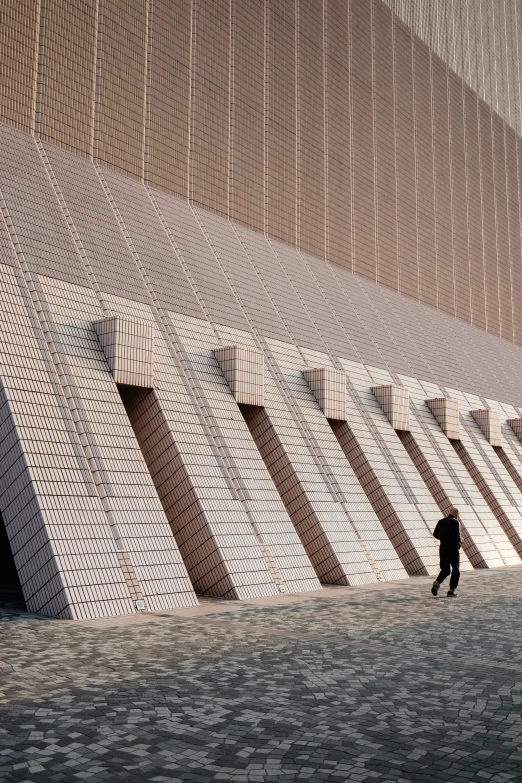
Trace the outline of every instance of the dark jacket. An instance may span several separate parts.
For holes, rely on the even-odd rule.
[[[442,547],[446,549],[460,549],[461,545],[461,540],[460,523],[454,516],[449,516],[438,521],[433,536],[440,541]]]

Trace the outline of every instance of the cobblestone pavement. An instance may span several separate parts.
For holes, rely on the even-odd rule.
[[[522,567],[514,569],[465,573],[459,599],[431,598],[427,578],[369,589],[333,588],[307,596],[231,606],[230,602],[204,602],[203,608],[121,620],[88,622],[53,621],[5,610],[0,624],[1,678],[0,780],[37,783],[52,781],[153,781],[157,783],[224,781],[375,781],[380,783],[453,782],[501,783],[522,780]]]

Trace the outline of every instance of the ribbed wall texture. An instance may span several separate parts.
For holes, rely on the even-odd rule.
[[[517,0],[143,0],[4,0],[1,39],[0,114],[2,121],[166,191],[366,277],[506,339],[522,344],[522,269],[520,232],[522,207],[522,100],[520,70],[522,7]]]
[[[319,589],[319,581],[353,585],[437,572],[436,545],[431,535],[436,518],[457,502],[466,531],[462,568],[519,564],[522,553],[522,449],[508,422],[521,416],[522,348],[245,226],[4,124],[0,126],[0,281],[2,288],[0,343],[0,508],[28,607],[64,617],[92,617],[171,607],[196,604],[195,592],[242,599]],[[425,403],[433,399],[454,400],[460,413],[458,440],[450,440]],[[336,381],[329,394],[337,406],[328,409],[308,371]],[[484,417],[501,424],[495,439],[479,425]],[[222,354],[234,356],[245,396]],[[394,415],[395,401],[402,400],[400,421]]]
[[[518,0],[383,0],[387,5],[457,74],[514,129],[522,134],[522,96],[519,58],[522,48],[520,41],[522,33],[522,7]]]

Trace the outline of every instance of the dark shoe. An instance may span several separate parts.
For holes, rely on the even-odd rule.
[[[436,580],[432,585],[431,592],[433,596],[437,596],[440,584],[439,586],[439,584]]]
[[[447,594],[448,597],[457,597],[458,595],[457,591],[455,590],[450,589]]]

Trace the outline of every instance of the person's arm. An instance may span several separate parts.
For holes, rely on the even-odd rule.
[[[457,521],[457,539],[460,546],[462,545],[462,526],[460,522],[460,517]]]
[[[433,535],[436,539],[440,540],[440,526],[438,522],[433,533]]]

